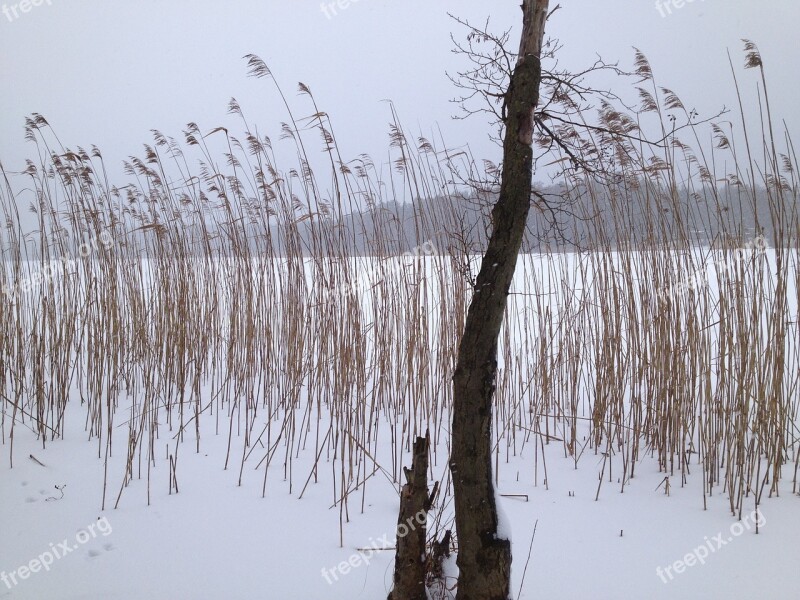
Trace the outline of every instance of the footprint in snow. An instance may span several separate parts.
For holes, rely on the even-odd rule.
[[[87,555],[91,558],[95,558],[101,555],[100,551],[95,549],[91,549],[87,551]],[[116,550],[112,543],[107,543],[103,545],[103,550],[108,551],[106,552]]]

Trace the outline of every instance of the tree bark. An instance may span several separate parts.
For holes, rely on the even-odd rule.
[[[429,436],[426,432],[426,437],[418,437],[414,444],[411,470],[404,469],[407,482],[402,488],[397,530],[397,545],[393,583],[393,589],[388,596],[388,600],[426,600],[426,536],[427,513],[433,501],[436,491],[429,497],[427,482]]]
[[[499,538],[497,510],[492,474],[492,434],[491,430],[497,361],[498,338],[530,208],[532,169],[533,110],[538,102],[541,77],[540,57],[549,0],[523,0],[523,31],[518,59],[505,96],[505,130],[501,186],[498,200],[492,211],[492,233],[481,265],[459,348],[454,378],[452,445],[450,468],[453,475],[459,575],[456,600],[508,600],[510,596],[511,545],[509,540]]]

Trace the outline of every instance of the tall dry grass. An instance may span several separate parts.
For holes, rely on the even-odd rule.
[[[181,452],[200,451],[207,434],[227,437],[226,467],[241,481],[256,470],[263,495],[277,478],[301,498],[311,484],[325,481],[343,527],[353,510],[364,511],[369,487],[400,483],[403,459],[415,436],[430,430],[433,439],[432,476],[442,480],[442,505],[450,505],[446,466],[451,404],[450,382],[477,257],[464,235],[464,209],[486,195],[465,197],[459,182],[487,179],[467,152],[408,135],[395,115],[389,134],[391,168],[376,166],[369,157],[342,159],[331,120],[301,83],[309,116],[296,118],[289,103],[278,143],[297,157],[293,165],[280,165],[272,141],[252,129],[235,99],[228,108],[243,124],[239,138],[220,127],[207,132],[190,122],[180,142],[156,131],[143,156],[126,162],[130,183],[121,188],[110,185],[100,151],[63,148],[41,114],[28,118],[26,131],[39,159],[17,175],[3,171],[0,286],[31,289],[0,297],[0,431],[10,465],[18,463],[13,440],[22,427],[33,431],[44,447],[65,435],[65,418],[85,417],[85,434],[105,466],[102,508],[116,507],[133,480],[146,480],[148,504],[155,484],[179,491]],[[757,138],[739,127],[697,125],[674,94],[657,86],[644,56],[636,56],[643,106],[633,114],[605,104],[593,130],[563,124],[557,128],[597,170],[565,169],[557,180],[571,218],[589,224],[589,235],[573,250],[550,249],[525,255],[514,285],[500,346],[495,432],[498,481],[507,460],[533,446],[532,480],[547,485],[547,456],[601,456],[598,498],[604,485],[623,490],[647,455],[681,485],[693,474],[703,480],[703,495],[727,494],[732,514],[788,489],[797,494],[800,277],[797,160],[788,132],[777,137],[770,116]],[[744,245],[758,233],[741,230],[742,215],[757,215],[756,189],[766,190],[770,230],[777,232],[768,250]],[[38,234],[23,233],[18,180],[33,191]],[[643,130],[662,132],[665,143],[651,147],[636,140]],[[712,224],[719,228],[706,246],[698,246],[694,231]],[[405,221],[387,209],[387,203],[415,202]],[[248,57],[252,75],[272,79],[258,57]],[[108,468],[113,453],[126,457],[124,474]],[[687,216],[687,204],[703,205],[701,222]],[[299,469],[299,456],[311,457],[312,469]],[[675,129],[676,113],[688,125]]]

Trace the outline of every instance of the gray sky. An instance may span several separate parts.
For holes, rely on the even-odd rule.
[[[517,45],[520,16],[519,1],[489,2],[474,0],[351,0],[347,9],[324,12],[318,0],[137,0],[35,0],[39,7],[15,0],[0,0],[0,68],[3,84],[0,94],[0,158],[7,170],[18,170],[35,148],[23,140],[24,117],[34,111],[44,114],[66,146],[100,146],[107,163],[115,165],[130,154],[141,155],[142,143],[151,143],[153,127],[179,139],[187,121],[196,121],[205,132],[221,124],[241,132],[237,119],[226,114],[229,97],[237,97],[250,123],[276,140],[279,125],[286,117],[269,82],[246,77],[245,53],[257,53],[268,63],[300,116],[311,112],[305,99],[296,97],[296,83],[301,80],[311,88],[319,105],[331,115],[337,137],[348,159],[367,152],[379,163],[387,152],[389,111],[384,99],[392,99],[408,131],[428,133],[440,126],[450,147],[469,143],[475,156],[497,159],[497,149],[487,139],[488,128],[480,120],[451,121],[457,109],[449,101],[457,93],[444,75],[464,65],[451,52],[450,32],[461,32],[447,11],[480,23],[489,15],[496,31],[512,27],[513,47]],[[604,2],[565,0],[549,25],[547,34],[562,39],[561,66],[579,68],[592,64],[597,53],[630,69],[635,45],[648,55],[659,83],[676,91],[688,108],[695,106],[703,117],[735,102],[726,49],[730,49],[744,89],[753,97],[757,72],[744,72],[740,38],[752,38],[764,56],[774,113],[796,130],[800,121],[799,46],[794,29],[800,20],[800,4],[795,0],[684,0],[671,0],[669,9],[656,9],[655,0],[608,0]]]

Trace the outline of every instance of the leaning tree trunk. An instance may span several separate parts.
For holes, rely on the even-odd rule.
[[[498,516],[492,476],[491,429],[497,360],[498,338],[525,229],[531,198],[533,111],[538,101],[541,76],[540,56],[549,0],[523,0],[523,30],[519,56],[505,98],[505,136],[501,186],[498,200],[492,211],[492,232],[476,283],[459,349],[454,381],[451,469],[454,485],[455,517],[458,540],[457,562],[459,569],[457,600],[506,600],[510,598],[511,549],[509,540],[498,537]]]

